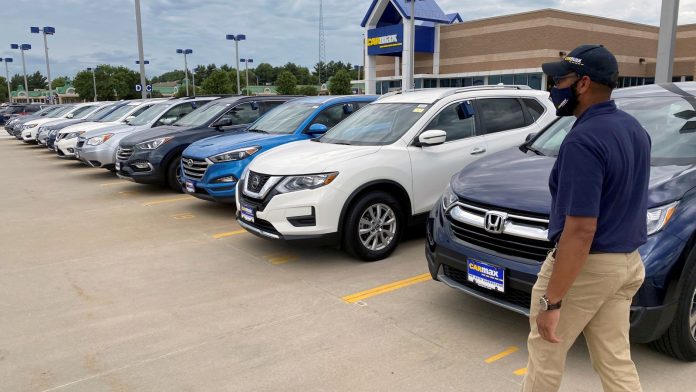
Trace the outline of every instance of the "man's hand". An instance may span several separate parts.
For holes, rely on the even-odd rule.
[[[538,314],[536,320],[538,330],[543,339],[549,342],[554,343],[558,343],[562,341],[558,338],[557,338],[555,334],[560,318],[560,310],[556,309],[558,310],[540,311]]]

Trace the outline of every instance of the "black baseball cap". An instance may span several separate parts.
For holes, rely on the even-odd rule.
[[[544,73],[552,77],[559,77],[574,72],[582,76],[588,76],[592,81],[606,85],[612,88],[616,87],[618,79],[618,64],[614,55],[602,45],[581,45],[573,50],[560,61],[541,64]]]

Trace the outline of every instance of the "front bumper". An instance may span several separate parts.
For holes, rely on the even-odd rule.
[[[94,167],[110,169],[114,168],[116,147],[108,143],[104,143],[97,146],[93,146],[87,145],[84,141],[80,141],[77,147],[76,154],[79,155],[79,159],[90,166]]]
[[[117,156],[116,158],[115,167],[117,175],[120,178],[143,184],[164,184],[166,181],[166,175],[157,163],[155,164],[150,161],[150,151],[143,151],[135,150],[127,159],[123,159]]]
[[[262,200],[249,197],[242,190],[245,185],[242,179],[238,184],[236,205],[238,213],[238,220],[243,227],[257,229],[249,231],[262,237],[285,240],[317,240],[321,242],[333,241],[338,239],[338,225],[342,208],[348,196],[331,184],[317,189],[281,194],[272,189]],[[242,205],[254,209],[254,223],[242,219],[240,212]]]
[[[249,159],[243,159],[245,160],[211,164],[207,168],[203,176],[197,179],[187,175],[185,164],[181,165],[182,173],[182,180],[184,192],[191,195],[204,200],[232,204],[236,203],[236,191],[237,181],[231,182],[216,182],[220,178],[233,176],[234,178],[239,179],[244,170],[251,160]],[[194,158],[199,162],[204,162],[204,159]],[[183,157],[182,160],[187,159],[191,157]],[[192,186],[193,192],[189,187]],[[186,186],[187,182],[190,186]]]
[[[55,142],[54,143],[55,150],[59,156],[59,157],[64,158],[75,158],[75,155],[78,138],[76,137],[69,139],[62,139]]]
[[[36,135],[37,127],[33,127],[35,128],[28,128],[21,131],[21,139],[25,142],[31,143],[36,141]]]

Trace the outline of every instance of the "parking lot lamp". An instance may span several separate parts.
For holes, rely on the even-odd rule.
[[[144,65],[148,65],[150,64],[149,60],[144,60],[143,63]],[[144,90],[146,90],[147,85],[142,86],[143,91]],[[134,62],[139,65],[140,63],[139,59]],[[152,92],[150,92],[150,98],[152,98]],[[145,78],[147,84],[147,79],[145,76]],[[146,97],[147,95],[147,90],[146,92]]]
[[[11,89],[9,75],[8,64],[6,63],[13,62],[13,58],[0,58],[0,62],[4,61],[5,63],[6,74],[6,78],[8,94],[8,103],[11,103]]]
[[[139,60],[144,62],[144,53],[142,33],[141,13],[140,0],[135,0],[136,27],[137,33],[137,39]],[[140,81],[142,86],[146,86],[144,63],[140,63]],[[147,91],[143,88],[141,93],[142,99],[147,99]]]
[[[241,59],[240,61],[245,63],[245,73],[246,83],[247,95],[251,95],[249,94],[249,88],[248,69],[248,65],[249,63],[253,63],[253,59]]]
[[[186,95],[187,96],[189,96],[189,85],[187,61],[187,54],[191,54],[193,50],[189,49],[178,49],[175,51],[179,54],[183,54],[184,55],[185,75]],[[195,97],[195,93],[194,91],[194,95]]]
[[[27,78],[26,71],[24,51],[32,49],[30,44],[11,44],[11,49],[19,49],[21,53],[22,63],[23,68],[24,84],[25,91],[27,95],[27,104],[29,101],[29,94]]]
[[[36,27],[30,27],[30,32],[38,34],[39,33],[43,33],[44,46],[47,72],[48,85],[49,95],[48,94],[49,100],[53,100],[52,81],[51,76],[49,59],[48,52],[47,39],[47,35],[51,35],[55,34],[55,27],[46,26],[42,28]]]
[[[94,102],[97,102],[97,97],[96,82],[95,73],[96,67],[92,68],[93,67],[88,67],[87,70],[92,72],[93,80],[94,98]]]
[[[240,83],[239,66],[239,60],[238,45],[239,41],[246,40],[246,36],[242,34],[235,35],[231,34],[226,35],[226,40],[231,40],[235,41],[235,45],[236,59],[235,61],[237,73],[237,94],[241,95]]]

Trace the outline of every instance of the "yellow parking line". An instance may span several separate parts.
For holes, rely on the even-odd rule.
[[[355,303],[368,298],[378,295],[396,290],[405,287],[421,282],[423,282],[431,279],[430,273],[427,273],[384,285],[378,287],[342,297],[342,299],[348,303]]]
[[[128,184],[132,182],[126,181],[117,181],[115,182],[103,183],[99,185],[105,187],[107,186],[110,186],[122,184]]]
[[[271,264],[276,265],[284,264],[288,262],[293,261],[298,259],[298,257],[290,255],[286,255],[288,256],[282,256],[272,257],[267,259]]]
[[[157,200],[150,202],[148,202],[141,205],[145,206],[151,206],[160,204],[176,202],[186,200],[188,200],[192,198],[192,196],[185,196],[183,197],[172,198],[166,199]]]
[[[513,374],[517,375],[518,376],[522,376],[527,374],[527,368],[525,367],[526,368],[521,368],[514,371]]]
[[[491,363],[497,361],[510,355],[518,351],[519,351],[519,347],[511,346],[506,349],[506,350],[502,352],[492,356],[484,360],[485,363]]]
[[[191,219],[195,218],[195,215],[191,213],[185,212],[183,213],[175,214],[171,216],[173,219],[178,220]]]
[[[243,230],[239,230],[227,232],[218,233],[211,236],[215,239],[219,239],[223,238],[240,234],[248,233],[246,230],[242,229]]]

